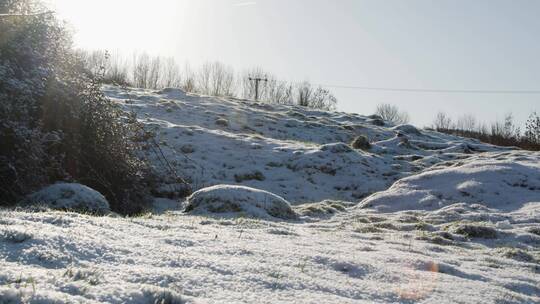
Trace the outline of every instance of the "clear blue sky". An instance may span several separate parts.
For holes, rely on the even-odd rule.
[[[55,4],[61,16],[74,25],[77,45],[86,48],[104,48],[129,53],[135,50],[176,57],[181,62],[187,61],[193,64],[217,60],[239,69],[260,66],[285,80],[308,80],[314,83],[353,86],[430,89],[487,90],[540,90],[540,1],[530,0],[255,0],[158,0],[148,1],[126,0],[97,0],[93,1],[49,0]],[[519,122],[524,122],[531,111],[540,111],[540,95],[447,94],[365,91],[331,88],[340,101],[339,110],[371,114],[378,103],[392,103],[409,112],[415,124],[422,126],[429,124],[437,111],[444,111],[454,116],[470,113],[485,121],[492,121],[511,111]]]

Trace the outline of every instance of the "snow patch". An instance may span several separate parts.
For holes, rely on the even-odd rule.
[[[272,193],[266,191],[243,186],[225,185],[219,185],[202,189],[194,193],[188,198],[188,202],[185,211],[190,212],[202,213],[206,212],[223,214],[232,213],[241,213],[258,218],[271,218],[292,219],[296,218],[296,214],[291,208],[290,204],[284,199]]]
[[[110,211],[109,203],[104,196],[95,190],[83,185],[74,183],[56,183],[58,184],[51,185],[41,190],[30,195],[24,200],[23,205],[35,205],[44,206],[51,209],[64,210],[102,214],[109,213]]]
[[[360,205],[365,208],[372,207],[381,212],[392,212],[406,210],[435,210],[458,203],[477,204],[496,209],[511,211],[520,209],[531,203],[540,203],[540,155],[536,153],[530,153],[530,158],[521,158],[517,155],[527,152],[513,152],[498,161],[496,155],[488,153],[452,164],[448,167],[442,167],[399,180],[392,187],[385,191],[377,193],[365,199]]]

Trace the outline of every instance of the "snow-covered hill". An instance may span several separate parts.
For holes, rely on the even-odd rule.
[[[258,104],[247,101],[195,96],[173,89],[154,91],[105,87],[105,93],[129,111],[135,112],[148,128],[155,128],[163,155],[147,151],[155,166],[164,171],[172,164],[179,175],[190,179],[197,193],[189,200],[189,208],[199,211],[193,214],[182,212],[188,202],[156,198],[156,214],[136,218],[102,217],[53,211],[0,210],[0,303],[368,303],[540,303],[540,154],[492,146],[475,141],[405,126],[388,125],[373,116],[315,111],[299,107]],[[349,145],[356,136],[366,136],[372,144],[370,148],[354,149]],[[177,186],[169,179],[155,192],[164,194]],[[287,216],[273,216],[282,210]]]
[[[166,158],[176,167],[179,175],[189,177],[196,190],[218,184],[239,184],[265,190],[283,197],[294,204],[332,199],[351,201],[357,201],[377,191],[385,190],[398,179],[415,174],[440,162],[464,159],[477,152],[500,151],[500,148],[470,140],[417,129],[408,125],[393,127],[385,124],[380,119],[353,114],[318,111],[300,107],[259,104],[249,101],[209,98],[187,95],[180,90],[168,89],[158,92],[142,90],[122,90],[116,87],[106,87],[107,95],[122,104],[127,111],[135,112],[149,128],[155,129]],[[360,135],[366,136],[372,143],[372,148],[365,151],[352,149],[349,145],[354,138]],[[164,166],[160,153],[149,152],[157,166]]]

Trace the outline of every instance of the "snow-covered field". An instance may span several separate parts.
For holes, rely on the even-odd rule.
[[[170,88],[160,92],[104,87],[106,94],[134,113],[150,128],[154,128],[166,160],[149,150],[149,156],[160,171],[171,165],[182,176],[190,179],[197,193],[187,201],[156,198],[156,213],[129,219],[112,215],[103,217],[55,211],[0,210],[0,303],[374,303],[540,303],[540,154],[492,146],[475,141],[404,126],[387,125],[375,117],[310,110],[298,107],[257,104],[247,101],[194,96]],[[366,136],[372,144],[368,150],[353,149],[348,144],[358,135]],[[166,181],[155,193],[170,194],[176,187],[174,181]]]

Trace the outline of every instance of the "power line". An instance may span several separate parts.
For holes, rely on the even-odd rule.
[[[324,87],[348,89],[365,90],[377,91],[400,92],[423,93],[447,93],[470,94],[540,94],[540,90],[462,90],[440,89],[420,89],[398,88],[376,87],[350,86],[339,85],[321,84],[317,84]]]
[[[39,16],[43,15],[50,14],[54,13],[54,11],[46,11],[44,12],[33,13],[23,14],[0,14],[0,17],[24,17]]]
[[[473,89],[469,90],[463,89],[427,89],[405,88],[376,87],[359,86],[341,85],[332,84],[311,83],[307,83],[314,86],[318,86],[328,88],[348,89],[359,90],[376,91],[397,92],[420,93],[439,93],[462,94],[507,94],[505,95],[518,94],[525,95],[529,94],[533,95],[536,94],[540,94],[540,90],[483,90]],[[300,81],[290,81],[282,80],[277,82],[287,84],[293,84],[300,85],[304,83]]]

